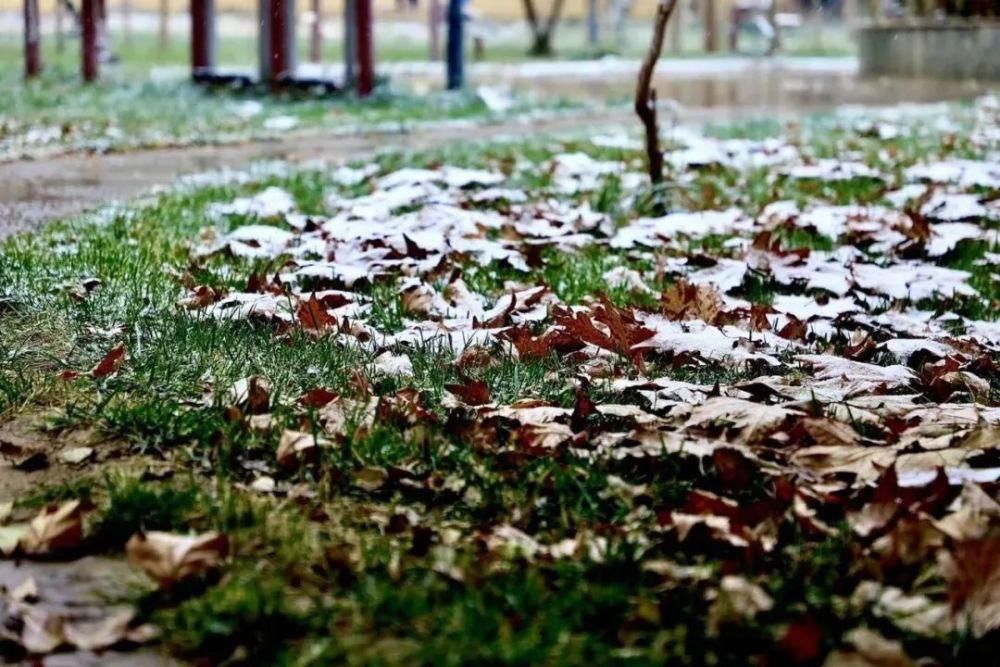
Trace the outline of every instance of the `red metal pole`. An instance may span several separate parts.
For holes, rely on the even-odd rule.
[[[374,91],[374,69],[373,22],[372,0],[357,0],[356,6],[357,34],[357,57],[358,61],[357,92],[360,97],[366,97]]]
[[[25,78],[33,78],[39,75],[42,68],[40,47],[39,11],[37,0],[24,0],[24,22]]]
[[[270,14],[269,18],[270,38],[270,63],[269,76],[271,84],[276,84],[284,77],[292,74],[292,65],[289,35],[295,26],[289,22],[294,20],[289,11],[285,0],[270,0]]]
[[[193,76],[209,71],[215,66],[215,59],[215,0],[191,0],[190,8],[191,26],[191,64]]]
[[[82,28],[82,73],[84,81],[89,82],[95,81],[99,75],[99,0],[82,0],[81,16]]]

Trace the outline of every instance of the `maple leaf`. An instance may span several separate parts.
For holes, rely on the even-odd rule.
[[[129,563],[142,570],[164,590],[171,590],[178,584],[203,575],[217,569],[229,555],[230,546],[228,537],[222,534],[210,533],[199,535],[180,535],[163,532],[136,533],[127,543],[126,552]]]
[[[325,306],[313,294],[308,301],[300,302],[296,310],[296,317],[299,323],[306,329],[319,332],[331,328],[337,328],[337,319],[329,314]]]
[[[191,294],[187,297],[180,300],[178,305],[191,310],[202,309],[220,300],[225,296],[224,292],[215,289],[210,286],[204,285],[198,285],[193,288]]]
[[[106,355],[91,371],[91,377],[98,379],[112,374],[116,372],[121,368],[125,361],[126,355],[126,350],[124,342],[120,342],[106,354]]]
[[[599,294],[600,305],[592,309],[590,314],[582,312],[574,313],[567,309],[557,308],[553,309],[553,316],[557,324],[574,336],[585,342],[609,351],[618,353],[632,361],[640,371],[644,370],[643,357],[644,349],[633,349],[638,344],[652,337],[654,332],[638,323],[631,312],[617,307],[604,295]],[[607,333],[596,326],[595,321],[608,329]]]
[[[445,385],[445,389],[456,396],[465,404],[471,406],[479,406],[489,404],[492,399],[490,389],[484,381],[467,379],[460,383]]]
[[[947,588],[952,609],[958,619],[967,619],[974,636],[982,636],[1000,628],[1000,538],[994,535],[983,539],[969,540],[958,543],[950,550],[942,550],[938,558],[938,567],[948,584]]]
[[[711,324],[720,313],[722,306],[721,298],[718,293],[711,285],[705,284],[694,285],[684,280],[679,280],[668,287],[661,295],[659,303],[661,313],[669,319],[675,321],[699,319]]]
[[[541,359],[551,353],[552,349],[546,337],[533,337],[527,327],[514,327],[501,334],[513,344],[518,353],[518,358],[523,361],[531,361]]]
[[[335,400],[340,396],[336,392],[323,388],[318,388],[309,391],[298,398],[298,403],[304,407],[318,409]]]

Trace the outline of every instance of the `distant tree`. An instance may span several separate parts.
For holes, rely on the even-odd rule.
[[[599,30],[599,7],[598,9],[599,0],[588,0],[587,9],[587,24],[588,46],[594,49],[598,48],[600,39]]]
[[[613,28],[615,42],[617,50],[620,51],[624,50],[627,23],[627,19],[631,14],[635,0],[610,0],[608,8],[609,22]]]
[[[536,56],[550,56],[554,54],[553,43],[554,31],[560,19],[564,0],[553,0],[548,17],[542,21],[536,8],[534,0],[523,0],[526,17],[532,32],[532,43],[530,54]]]

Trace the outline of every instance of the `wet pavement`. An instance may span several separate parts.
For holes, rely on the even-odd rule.
[[[74,561],[54,562],[0,561],[0,589],[14,590],[28,579],[34,579],[38,589],[37,600],[31,605],[41,613],[77,619],[99,621],[119,610],[129,608],[116,603],[116,599],[128,599],[136,586],[148,585],[145,579],[123,561],[104,557],[89,556]],[[87,667],[108,666],[165,667],[181,664],[159,653],[152,647],[127,652],[105,651],[100,652],[80,651],[58,653],[24,662],[28,664],[50,667]]]

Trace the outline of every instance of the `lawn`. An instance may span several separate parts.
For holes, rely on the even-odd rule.
[[[415,154],[387,153],[351,165],[258,171],[242,179],[196,179],[143,205],[105,210],[0,244],[0,550],[16,559],[126,558],[150,580],[125,596],[133,612],[83,643],[75,619],[42,614],[32,601],[47,593],[5,592],[0,655],[15,659],[57,651],[148,644],[186,660],[264,664],[912,664],[991,663],[998,630],[996,599],[1000,576],[1000,384],[1000,242],[1000,104],[988,97],[974,104],[888,113],[836,113],[784,127],[772,122],[668,131],[670,176],[664,190],[650,190],[636,137],[616,132],[573,139],[463,144]]]
[[[188,82],[185,75],[189,48],[185,40],[174,41],[166,51],[158,51],[151,35],[139,34],[129,43],[115,44],[121,63],[106,67],[98,84],[82,84],[75,41],[60,54],[49,39],[44,50],[45,71],[40,79],[25,83],[19,66],[0,71],[0,93],[7,102],[0,106],[0,161],[39,157],[67,152],[106,152],[161,147],[277,139],[293,134],[337,133],[350,134],[374,129],[399,128],[464,119],[494,120],[528,112],[550,111],[571,106],[560,99],[527,100],[499,91],[491,96],[503,98],[503,108],[490,107],[476,91],[443,92],[443,64],[440,87],[422,96],[410,93],[400,84],[384,78],[372,99],[360,100],[351,92],[330,95],[319,91],[291,91],[272,96],[260,95],[259,91],[199,87]],[[231,38],[220,40],[219,57],[222,64],[251,67],[256,49],[250,40]],[[0,43],[0,61],[20,63],[20,45],[5,40]]]

